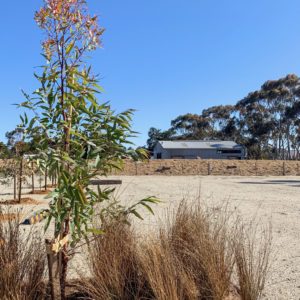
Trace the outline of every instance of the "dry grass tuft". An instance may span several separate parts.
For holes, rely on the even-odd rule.
[[[193,207],[189,207],[186,202],[182,202],[170,223],[169,228],[166,233],[168,237],[175,254],[185,270],[193,279],[198,288],[201,299],[222,299],[228,293],[234,262],[233,254],[230,248],[229,239],[231,233],[227,227],[227,211],[223,209],[222,213],[218,210],[205,211],[199,204]]]
[[[91,244],[89,251],[91,279],[82,278],[81,291],[89,295],[91,299],[129,299],[157,299],[161,300],[200,299],[214,299],[218,300],[233,299],[257,300],[261,294],[265,281],[269,264],[269,256],[270,242],[269,235],[263,235],[261,241],[256,245],[255,235],[251,236],[237,218],[232,218],[227,208],[217,209],[204,209],[198,203],[191,208],[186,202],[182,202],[170,219],[167,225],[162,226],[155,236],[144,238],[138,238],[129,226],[118,223],[113,223],[105,228],[106,233]],[[237,289],[234,284],[238,285]]]
[[[24,235],[19,225],[20,218],[15,219],[8,219],[8,222],[4,223],[0,223],[0,277],[0,299],[7,300],[25,300],[42,299],[42,294],[44,291],[44,287],[45,253],[44,247],[40,235],[34,232],[31,232],[31,237],[24,240]],[[0,219],[5,215],[0,209]]]
[[[243,227],[240,228],[238,241],[234,244],[236,268],[238,278],[241,297],[244,300],[252,300],[259,299],[264,288],[266,279],[269,269],[269,261],[271,249],[271,232],[269,227],[262,232],[260,232],[260,238],[258,237],[256,225],[247,230]]]
[[[127,300],[136,299],[135,295],[139,294],[140,282],[138,272],[136,241],[133,233],[128,226],[114,221],[112,224],[105,226],[105,234],[100,237],[98,237],[89,249],[89,262],[91,277],[91,279],[81,278],[84,282],[84,289],[91,297],[91,299],[122,299]]]
[[[167,239],[162,238],[161,240],[153,240],[142,247],[140,251],[140,271],[146,279],[147,285],[151,293],[147,293],[154,295],[149,299],[172,299],[176,300],[185,299],[199,299],[199,290],[193,277],[183,266],[182,261],[178,260],[172,248]]]

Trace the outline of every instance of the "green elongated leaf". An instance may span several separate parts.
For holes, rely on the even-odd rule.
[[[73,41],[67,46],[66,51],[67,56],[72,50],[75,44],[75,41]]]
[[[142,216],[134,209],[135,210],[131,210],[130,213],[134,214],[135,216],[141,220],[144,220]]]
[[[70,156],[66,155],[63,156],[63,160],[64,160],[73,164],[77,164],[76,163]]]
[[[152,197],[149,197],[141,200],[144,202],[149,202],[155,204],[157,204],[163,202],[159,199],[155,197],[151,196]]]
[[[79,190],[78,189],[79,196],[79,200],[80,198],[81,203],[83,206],[87,204],[87,200],[84,192],[82,188],[83,187],[78,186]]]
[[[153,216],[154,214],[154,212],[151,207],[147,204],[143,202],[139,203],[144,206]]]
[[[69,177],[67,177],[65,172],[62,172],[61,174],[61,178],[62,178],[65,185],[66,186],[68,186],[70,184],[68,178]]]
[[[96,83],[94,83],[93,86],[102,93],[103,93],[106,91],[102,88],[104,87],[102,87]]]
[[[52,219],[52,215],[50,213],[49,216],[48,216],[46,224],[45,223],[44,230],[46,231],[48,229]]]
[[[30,122],[28,128],[28,130],[32,130],[33,127],[36,121],[36,118],[33,118]]]
[[[98,167],[100,160],[100,155],[97,155],[95,163],[95,167]]]
[[[87,229],[87,232],[91,233],[95,235],[102,235],[106,233],[103,231],[104,230],[94,228],[91,228]]]

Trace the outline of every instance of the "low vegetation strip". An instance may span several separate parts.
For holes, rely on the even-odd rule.
[[[125,161],[123,170],[114,173],[114,175],[126,175],[130,176],[141,175],[168,175],[172,176],[189,175],[201,175],[242,176],[296,176],[300,175],[300,161],[282,161],[276,160],[272,161],[268,160],[199,160],[177,159],[169,159],[167,160],[151,160],[143,162],[136,162],[129,160]]]

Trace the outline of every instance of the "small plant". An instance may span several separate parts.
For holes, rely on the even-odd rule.
[[[8,140],[8,147],[10,151],[10,156],[13,161],[9,160],[5,163],[3,168],[4,172],[9,177],[13,178],[14,184],[14,200],[17,199],[19,204],[21,203],[22,191],[22,186],[25,181],[26,183],[26,173],[24,169],[25,162],[24,155],[27,152],[29,148],[28,144],[25,143],[24,138],[24,129],[18,127],[14,130],[5,134]]]
[[[17,186],[18,170],[17,165],[15,160],[11,159],[5,159],[7,160],[3,160],[0,168],[1,176],[0,183],[6,185],[13,183],[13,200],[16,200],[17,198]]]

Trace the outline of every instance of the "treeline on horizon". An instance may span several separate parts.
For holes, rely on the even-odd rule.
[[[234,105],[225,105],[213,106],[203,110],[201,114],[188,113],[180,116],[171,121],[171,127],[166,131],[153,127],[148,131],[147,149],[151,152],[158,140],[232,140],[247,147],[248,159],[280,159],[285,160],[296,159],[300,159],[300,78],[294,74],[290,74],[277,80],[270,80],[265,82],[259,90],[249,93],[246,97],[239,101]],[[26,153],[36,153],[36,147],[39,143],[40,135],[37,133],[30,141],[24,142],[22,138],[22,129],[16,129],[6,134],[7,143],[0,142],[0,158],[9,158],[14,156],[16,145],[22,144],[20,148]]]
[[[180,116],[171,121],[171,127],[166,131],[152,127],[148,133],[147,148],[151,152],[158,140],[232,140],[247,147],[249,159],[278,159],[287,160],[300,158],[300,78],[294,74],[290,74],[285,77],[277,80],[270,80],[265,82],[260,89],[249,93],[246,97],[239,101],[234,105],[222,105],[210,107],[203,110],[201,114],[188,113]]]

